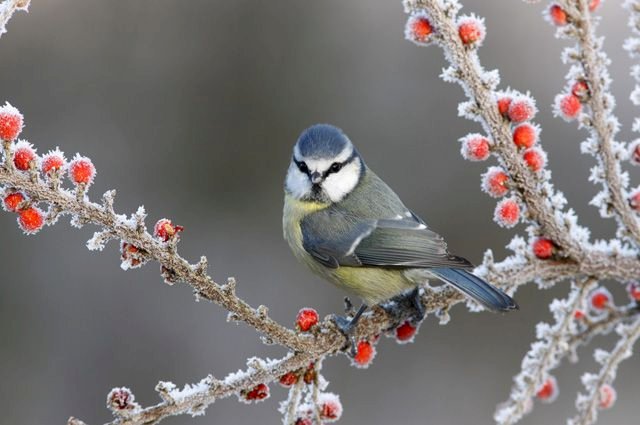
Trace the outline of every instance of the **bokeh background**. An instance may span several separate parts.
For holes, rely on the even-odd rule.
[[[488,165],[465,162],[460,156],[458,138],[480,127],[457,116],[457,103],[464,99],[461,89],[437,78],[445,63],[438,48],[419,48],[403,39],[404,14],[400,2],[376,0],[272,1],[58,0],[34,1],[29,14],[17,13],[0,41],[0,101],[15,104],[26,116],[25,136],[43,152],[59,145],[69,156],[78,151],[93,158],[99,173],[90,194],[96,199],[107,189],[117,188],[117,211],[130,213],[143,203],[149,213],[148,225],[165,216],[186,227],[179,250],[191,261],[207,254],[215,280],[237,277],[239,295],[254,305],[266,304],[275,319],[291,325],[300,306],[313,306],[323,315],[341,311],[343,293],[312,276],[294,260],[281,236],[282,183],[294,140],[307,125],[326,121],[344,127],[371,167],[389,183],[413,210],[448,239],[451,250],[479,263],[485,249],[492,248],[500,259],[511,236],[524,229],[503,230],[491,222],[494,201],[479,191],[479,176]],[[94,228],[71,229],[67,219],[33,237],[23,237],[12,214],[0,216],[0,404],[5,424],[63,424],[71,414],[95,425],[111,419],[104,405],[107,392],[114,386],[129,385],[144,406],[159,401],[152,387],[161,379],[181,384],[195,382],[212,372],[217,378],[243,367],[247,356],[282,356],[282,348],[263,346],[253,329],[225,322],[226,312],[214,305],[196,302],[187,286],[162,284],[156,263],[126,274],[120,269],[117,245],[112,242],[102,254],[84,248]],[[534,323],[549,319],[548,301],[567,292],[566,283],[546,292],[529,285],[517,293],[522,311],[505,316],[470,313],[456,306],[449,325],[441,327],[433,317],[424,324],[414,345],[400,346],[384,338],[373,366],[365,371],[352,368],[345,357],[328,359],[324,373],[345,404],[343,424],[489,424],[496,404],[505,399],[522,358],[534,336]],[[563,86],[566,69],[558,59],[565,42],[554,40],[553,29],[540,17],[543,6],[514,1],[465,0],[466,10],[486,17],[488,35],[480,56],[487,68],[500,68],[503,85],[534,93],[541,110],[538,119],[556,182],[597,238],[612,236],[613,222],[601,220],[588,202],[597,189],[586,180],[593,158],[579,154],[579,143],[586,134],[552,116],[550,105]],[[631,137],[629,127],[635,112],[628,101],[630,61],[620,46],[628,32],[620,2],[608,0],[601,9],[606,47],[610,53],[623,139]],[[232,424],[281,423],[276,409],[286,392],[273,385],[271,400],[247,407],[233,399],[220,400],[208,409],[206,416],[169,418],[166,424]],[[582,351],[579,365],[564,365],[557,373],[562,391],[556,404],[537,408],[522,424],[560,423],[573,414],[580,373],[594,369],[592,347]],[[620,394],[616,409],[601,414],[602,424],[628,425],[637,419],[638,357],[624,362],[616,385]],[[608,349],[614,340],[602,337],[596,343]]]

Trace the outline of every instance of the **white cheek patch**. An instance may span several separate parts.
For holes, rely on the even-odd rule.
[[[353,190],[359,181],[361,170],[361,161],[357,158],[344,166],[339,172],[330,174],[324,181],[322,184],[324,191],[331,200],[333,202],[339,202],[349,193]]]
[[[308,178],[306,174],[302,173],[298,168],[295,163],[292,162],[288,170],[285,184],[288,192],[297,199],[301,199],[310,193],[312,185]]]

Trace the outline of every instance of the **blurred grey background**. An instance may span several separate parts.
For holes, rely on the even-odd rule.
[[[29,14],[17,13],[0,41],[0,101],[15,104],[26,116],[25,136],[43,152],[58,145],[70,156],[78,151],[94,159],[99,174],[90,195],[97,200],[106,189],[117,188],[117,210],[130,213],[143,203],[149,213],[148,225],[165,216],[186,227],[179,251],[193,262],[205,253],[217,282],[236,276],[239,295],[254,305],[266,304],[275,319],[291,325],[300,306],[313,306],[323,315],[342,311],[342,293],[314,277],[294,260],[281,236],[282,183],[294,141],[303,128],[318,121],[340,125],[357,145],[370,166],[399,193],[408,205],[448,239],[451,250],[479,263],[486,248],[492,248],[500,259],[512,235],[525,229],[503,230],[491,222],[495,202],[479,191],[479,176],[490,163],[469,163],[460,158],[458,138],[480,127],[457,117],[457,103],[464,99],[460,88],[437,78],[445,63],[438,48],[419,48],[403,40],[404,15],[400,1],[173,1],[34,0]],[[242,367],[247,356],[282,356],[282,348],[263,346],[252,328],[225,323],[226,311],[207,303],[196,303],[188,287],[162,284],[156,263],[126,274],[120,268],[116,243],[111,243],[103,253],[88,252],[84,244],[95,228],[73,229],[67,219],[33,237],[23,237],[12,214],[1,213],[0,236],[0,404],[5,424],[63,424],[71,414],[95,425],[111,419],[104,406],[107,392],[114,386],[130,386],[143,406],[158,402],[153,386],[161,379],[184,385],[212,373],[219,378]],[[450,325],[440,327],[433,317],[424,324],[415,344],[402,347],[384,338],[373,366],[365,371],[352,368],[344,356],[328,360],[325,369],[330,391],[339,393],[345,406],[343,424],[490,424],[495,405],[506,398],[522,358],[534,336],[534,323],[549,319],[548,301],[567,292],[567,283],[545,292],[529,285],[517,293],[522,311],[505,316],[468,313],[462,306],[454,309]],[[551,115],[550,104],[563,86],[566,69],[558,58],[566,42],[554,40],[552,28],[540,18],[543,6],[514,1],[466,0],[464,12],[486,16],[488,35],[480,58],[489,69],[499,67],[505,86],[532,91],[541,110],[537,120],[544,125],[543,138],[556,182],[597,238],[612,236],[613,222],[601,220],[588,202],[597,189],[586,180],[593,158],[579,154],[579,143],[586,135]],[[628,71],[631,64],[620,44],[627,35],[626,15],[617,1],[607,1],[601,10],[618,102],[617,112],[625,125],[621,137],[628,140],[634,111],[627,98],[633,86]],[[274,385],[268,402],[247,407],[230,398],[210,406],[205,417],[171,417],[166,424],[230,424],[281,423],[276,408],[287,392]],[[595,369],[590,346],[577,365],[565,364],[557,373],[562,391],[556,404],[538,407],[522,424],[561,423],[572,414],[581,372]],[[625,425],[637,419],[638,357],[624,362],[616,385],[620,394],[616,409],[601,414],[602,423]],[[614,340],[601,337],[595,343],[609,349]]]

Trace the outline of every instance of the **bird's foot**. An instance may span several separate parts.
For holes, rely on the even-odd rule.
[[[395,328],[408,321],[410,323],[415,326],[422,322],[426,315],[426,311],[421,299],[420,287],[417,286],[412,290],[396,296],[381,305],[381,308],[384,310],[391,316],[392,328]]]
[[[353,317],[333,315],[331,319],[339,330],[345,337],[347,339],[347,343],[350,345],[349,352],[354,357],[357,351],[355,337],[354,333],[359,319],[368,307],[364,303],[355,314]],[[350,307],[350,302],[344,301]]]

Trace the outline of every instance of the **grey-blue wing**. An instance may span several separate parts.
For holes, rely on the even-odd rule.
[[[394,268],[425,268],[444,267],[469,269],[473,266],[466,260],[448,253],[446,244],[441,236],[427,228],[421,220],[414,216],[394,219],[366,220],[351,217],[330,209],[307,216],[302,222],[303,248],[318,261],[327,267],[352,266],[360,266]]]

